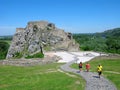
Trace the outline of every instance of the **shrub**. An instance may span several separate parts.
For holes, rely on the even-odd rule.
[[[14,56],[14,58],[19,58],[17,59],[22,58],[23,54],[20,52],[16,52]]]
[[[24,58],[30,59],[28,58],[44,58],[44,54],[39,52],[40,53],[37,53],[33,55],[29,55]]]
[[[1,41],[0,42],[0,59],[5,59],[9,48],[9,44],[7,42]]]

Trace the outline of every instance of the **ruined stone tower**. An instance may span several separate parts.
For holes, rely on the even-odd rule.
[[[14,58],[15,54],[17,53],[21,53],[24,58],[27,55],[35,54],[37,52],[41,52],[41,48],[44,51],[51,51],[55,50],[56,51],[60,50],[71,51],[78,51],[79,49],[79,44],[77,44],[73,38],[71,33],[64,32],[64,30],[58,29],[59,28],[55,27],[55,24],[44,21],[31,21],[33,22],[28,22],[27,26],[24,28],[17,28],[10,47],[8,51],[6,59],[7,58]]]

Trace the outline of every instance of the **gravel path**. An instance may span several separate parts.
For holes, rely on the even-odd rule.
[[[97,73],[87,72],[83,71],[79,72],[80,71],[75,69],[68,67],[72,64],[78,59],[76,55],[74,55],[74,60],[65,64],[61,66],[61,69],[68,72],[72,72],[76,74],[81,75],[86,81],[86,86],[85,90],[117,90],[115,86],[108,80],[105,78],[101,76],[101,78],[98,78],[98,77]]]

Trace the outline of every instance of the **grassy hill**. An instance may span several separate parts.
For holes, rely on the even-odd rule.
[[[66,74],[66,72],[61,72],[59,69],[60,65],[62,65],[63,64],[53,63],[51,64],[49,64],[38,66],[23,67],[17,66],[4,66],[0,65],[0,90],[36,90],[80,90],[78,89],[83,90],[85,89],[85,80],[84,80],[79,76],[75,75],[77,77],[70,77],[75,74],[69,73],[71,75]],[[120,76],[120,72],[119,68],[120,64],[120,58],[113,59],[110,57],[105,58],[99,57],[89,61],[91,67],[90,71],[95,72],[96,72],[96,70],[98,63],[102,63],[101,64],[103,67],[103,73],[102,75],[107,78],[111,81],[117,86],[118,90],[119,90],[120,86],[120,79],[119,81]],[[77,64],[73,64],[72,67],[78,69],[78,65]],[[84,63],[83,66],[83,70],[85,70],[85,64],[87,63]]]
[[[50,64],[38,66],[25,67],[9,66],[1,66],[0,64],[0,90],[77,90],[81,89],[79,90],[84,90],[85,88],[85,82],[80,76],[72,77],[71,77],[63,72],[61,72],[58,70],[60,65],[62,64],[54,63],[52,64]]]
[[[100,32],[101,36],[110,37],[120,37],[120,28],[117,28],[113,29],[107,30],[101,33]]]

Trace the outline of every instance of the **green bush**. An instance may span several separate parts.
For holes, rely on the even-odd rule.
[[[22,58],[23,54],[19,52],[16,52],[14,56],[14,58],[18,58],[16,59]]]
[[[33,55],[29,55],[24,58],[30,59],[28,58],[44,58],[44,54],[39,52],[40,53],[37,53]]]

